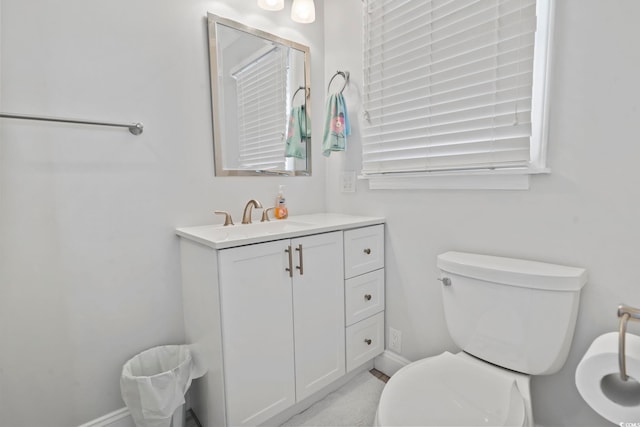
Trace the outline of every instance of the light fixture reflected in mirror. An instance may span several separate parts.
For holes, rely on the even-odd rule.
[[[313,0],[294,0],[291,11],[291,19],[296,22],[303,23],[311,23],[315,21],[315,6]]]
[[[303,23],[311,23],[315,21],[315,5],[313,0],[293,0],[291,11],[291,19],[296,22]],[[257,0],[257,3],[260,8],[271,11],[278,11],[284,9],[284,0]]]
[[[284,0],[257,0],[257,3],[259,7],[266,10],[275,11],[282,10],[284,7]]]

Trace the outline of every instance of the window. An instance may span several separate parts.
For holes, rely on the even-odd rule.
[[[549,0],[364,0],[364,81],[363,176],[370,179],[370,188],[528,188],[529,174],[545,172],[545,102],[547,57],[551,11]]]

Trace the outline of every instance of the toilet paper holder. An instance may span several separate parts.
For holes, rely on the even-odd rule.
[[[618,355],[620,372],[620,376],[623,381],[627,381],[629,377],[626,373],[625,341],[626,329],[628,320],[640,321],[640,309],[624,305],[619,305],[618,307],[617,314],[620,319],[619,330],[619,346]]]

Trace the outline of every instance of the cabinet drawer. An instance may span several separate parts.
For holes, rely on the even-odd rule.
[[[350,371],[365,363],[383,352],[384,348],[384,311],[355,324],[347,328],[346,333],[347,353],[346,351],[347,361],[347,371]]]
[[[349,278],[369,272],[384,267],[384,224],[345,231],[344,236],[345,258],[345,278]]]
[[[346,326],[351,325],[383,310],[385,305],[384,290],[384,269],[380,269],[375,271],[346,280],[345,285],[345,290]]]

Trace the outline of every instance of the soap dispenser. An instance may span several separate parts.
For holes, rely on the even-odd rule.
[[[288,210],[286,204],[284,193],[285,186],[280,184],[278,194],[276,198],[275,205],[275,219],[286,219],[288,216]]]

